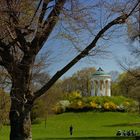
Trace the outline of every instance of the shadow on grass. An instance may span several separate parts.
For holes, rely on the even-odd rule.
[[[135,137],[70,137],[72,138],[66,137],[68,138],[46,138],[34,139],[37,140],[140,140],[140,139],[136,139]]]
[[[126,126],[140,126],[140,122],[135,122],[137,123],[123,123],[110,125],[103,125],[106,127],[113,127]]]

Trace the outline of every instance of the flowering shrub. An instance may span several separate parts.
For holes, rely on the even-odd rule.
[[[124,106],[123,105],[122,103],[121,105],[117,106],[117,109],[116,110],[120,112],[125,112],[126,110]]]
[[[82,109],[84,106],[84,104],[82,100],[76,100],[72,102],[71,102],[70,106],[67,108],[70,110],[75,110]]]
[[[91,108],[95,109],[98,108],[98,104],[96,102],[92,101],[90,103]]]
[[[81,98],[82,97],[80,92],[79,91],[75,91],[69,94],[71,95],[68,95],[72,98]]]
[[[82,107],[83,104],[82,101],[79,100],[77,103],[78,107]]]
[[[74,111],[74,112],[79,111],[117,111],[122,112],[131,111],[131,107],[136,108],[136,101],[133,100],[122,96],[117,96],[113,97],[103,96],[85,97],[82,97],[80,93],[80,92],[77,91],[70,93],[66,100],[59,101],[54,108],[55,113],[60,113]]]
[[[69,100],[62,100],[58,102],[53,109],[53,111],[57,114],[59,114],[65,112],[67,107],[69,107],[70,103]]]
[[[59,101],[59,104],[64,108],[68,107],[70,105],[70,101],[68,100],[63,100]]]
[[[115,111],[117,109],[117,105],[112,102],[106,102],[105,104],[104,102],[103,108],[106,110],[110,110]]]

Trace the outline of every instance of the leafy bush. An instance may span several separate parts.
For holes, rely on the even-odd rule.
[[[44,103],[41,99],[38,99],[34,104],[34,105],[31,112],[31,120],[32,122],[36,121],[37,118],[42,118],[46,110]]]
[[[53,109],[56,114],[58,114],[62,113],[66,111],[66,108],[70,106],[70,104],[69,100],[62,100],[60,101],[55,105]]]
[[[117,107],[118,106],[114,103],[110,101],[109,102],[105,102],[103,106],[104,110],[116,111]]]
[[[68,106],[68,110],[79,110],[83,109],[85,105],[83,101],[78,99],[79,100],[76,100],[72,102],[71,103],[69,107]]]
[[[32,123],[33,124],[41,124],[42,120],[38,118],[37,118],[33,120]]]
[[[98,108],[98,104],[94,101],[91,101],[90,104],[91,108],[96,109]]]
[[[83,99],[79,92],[75,91],[77,92],[72,92],[67,98],[67,100],[63,100],[56,104],[55,108],[54,106],[55,112],[56,113],[71,112],[71,111],[75,112],[80,111],[114,111],[123,112],[130,111],[134,108],[136,108],[136,101],[132,100],[132,99],[121,96],[110,96],[112,97],[106,96],[83,97]]]
[[[74,91],[70,93],[69,93],[66,98],[66,100],[72,101],[76,99],[81,99],[82,97],[80,92],[78,91]]]

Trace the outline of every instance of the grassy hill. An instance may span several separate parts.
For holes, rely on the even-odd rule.
[[[140,133],[140,116],[136,114],[127,113],[113,112],[84,112],[82,113],[66,113],[49,117],[47,120],[47,125],[45,129],[45,124],[43,120],[41,124],[40,124],[32,126],[33,136],[33,140],[45,140],[45,138],[70,138],[69,131],[69,126],[72,124],[74,128],[74,132],[72,137],[89,137],[88,139],[90,139],[90,137],[114,137],[116,133],[116,131],[120,129],[123,130],[132,130],[130,129],[136,130]],[[0,132],[0,139],[4,140],[8,140],[9,131],[9,127],[4,127]]]

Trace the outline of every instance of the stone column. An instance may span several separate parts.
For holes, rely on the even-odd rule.
[[[96,81],[98,82],[97,87],[97,96],[101,96],[100,91],[100,80]]]
[[[91,96],[95,96],[95,82],[96,81],[92,80],[91,85]]]
[[[104,96],[104,87],[103,80],[101,80],[100,83],[101,84],[100,87],[100,95],[103,96]]]
[[[107,88],[108,94],[107,92],[108,96],[111,96],[111,82],[112,81],[108,80],[108,90]]]
[[[105,80],[103,80],[103,96],[107,96],[105,94]]]
[[[108,80],[105,80],[105,96],[108,96]]]

